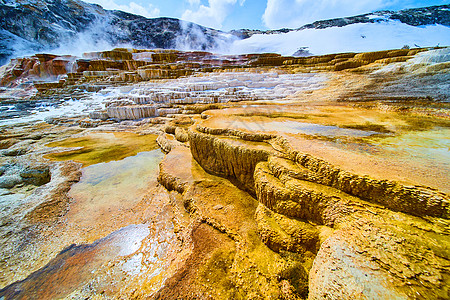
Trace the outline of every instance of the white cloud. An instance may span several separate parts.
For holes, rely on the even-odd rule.
[[[188,9],[183,13],[181,18],[185,20],[193,22],[201,25],[219,29],[221,28],[224,21],[238,1],[236,0],[208,0],[208,6],[200,5],[196,11]],[[240,0],[241,6],[245,1]],[[189,0],[189,2],[195,2],[195,0]]]
[[[200,0],[187,0],[188,2],[191,6],[198,5],[200,4]]]
[[[88,0],[88,2],[93,3],[99,4],[104,8],[110,10],[119,10],[146,17],[150,18],[154,17],[158,17],[160,14],[160,10],[152,4],[149,4],[145,7],[137,3],[132,1],[127,5],[122,4],[118,4],[113,0]]]
[[[265,25],[270,28],[275,29],[286,27],[291,28],[297,28],[303,25],[319,20],[342,17],[371,12],[375,10],[382,9],[396,0],[391,1],[375,0],[312,0],[267,0],[267,4],[265,12],[262,18]]]

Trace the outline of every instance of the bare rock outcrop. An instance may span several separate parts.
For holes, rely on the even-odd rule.
[[[277,213],[291,217],[300,219],[309,220],[317,224],[331,226],[351,212],[356,204],[356,199],[335,189],[322,186],[318,184],[291,178],[277,178],[270,170],[265,162],[261,162],[257,166],[254,173],[255,187],[258,200],[267,207]]]
[[[256,134],[234,130],[198,126],[189,129],[189,140],[192,156],[206,172],[227,178],[256,196],[259,203],[254,216],[257,223],[258,234],[263,242],[275,252],[301,254],[314,260],[312,265],[305,261],[300,263],[297,268],[309,274],[309,299],[345,299],[356,298],[373,299],[446,298],[449,292],[447,283],[450,275],[446,267],[450,261],[450,253],[448,249],[448,195],[427,187],[417,186],[405,186],[393,181],[375,179],[350,173],[313,156],[293,151],[285,140],[273,136]]]
[[[301,263],[307,261],[308,270],[311,266],[310,253],[303,258],[296,254],[286,255],[273,251],[258,238],[258,225],[254,216],[259,207],[258,202],[246,192],[239,189],[227,180],[206,173],[192,157],[190,150],[186,147],[174,147],[160,164],[160,172],[158,180],[162,185],[172,192],[172,205],[181,208],[184,218],[179,217],[175,223],[180,233],[184,232],[183,244],[191,250],[187,260],[178,267],[178,272],[166,281],[165,285],[156,295],[155,299],[192,298],[201,298],[207,294],[216,299],[233,299],[243,297],[282,299],[301,299],[307,296],[307,271]],[[296,238],[314,240],[315,232],[308,227],[303,231],[295,228],[295,223],[283,222],[283,230],[297,233]],[[268,234],[273,231],[268,226]]]
[[[189,140],[189,136],[186,130],[187,129],[185,129],[181,127],[176,127],[175,132],[174,132],[176,140],[183,143],[188,141]]]
[[[107,108],[107,113],[109,117],[121,120],[134,120],[151,117],[157,116],[157,107],[150,105],[140,105],[138,106],[134,105],[132,106],[111,106]]]
[[[161,133],[156,140],[157,143],[162,150],[166,153],[168,153],[173,149],[177,147],[186,147],[186,145],[179,141],[175,139],[172,135],[165,133]]]
[[[207,131],[209,130],[200,128],[195,129],[190,127],[189,134],[189,141],[192,155],[197,162],[209,173],[229,178],[253,194],[255,191],[253,173],[258,162],[266,160],[273,150],[265,143],[255,141],[263,138],[264,136],[248,134],[242,134],[247,139],[240,139],[235,136],[237,131],[229,130],[211,130],[211,134],[201,132],[198,130]]]
[[[284,215],[278,214],[267,208],[263,205],[259,204],[256,210],[255,217],[258,227],[258,232],[262,240],[268,247],[276,252],[284,251],[288,251],[303,254],[307,251],[316,254],[319,244],[319,230],[314,226],[308,223],[295,218],[291,218]]]
[[[391,298],[394,294],[401,298],[409,298],[418,295],[434,295],[430,298],[442,297],[446,279],[450,274],[442,268],[450,260],[450,253],[444,250],[445,246],[435,244],[436,235],[445,232],[444,225],[434,225],[430,222],[407,214],[397,213],[354,197],[337,189],[313,182],[296,179],[281,171],[277,178],[267,165],[276,163],[269,158],[270,163],[262,162],[258,164],[255,173],[255,183],[258,200],[277,213],[328,226],[336,230],[320,247],[310,273],[310,299],[322,299],[332,294],[335,299],[361,298],[376,299]],[[421,212],[418,204],[416,215],[427,214],[427,210]],[[404,201],[410,200],[410,195],[403,197]],[[448,224],[448,220],[441,219],[442,224]],[[397,288],[409,285],[409,288]],[[295,175],[298,171],[291,170]],[[387,241],[380,244],[380,240]],[[445,239],[445,235],[439,239]],[[418,236],[424,237],[418,240]]]
[[[417,216],[426,216],[439,217],[448,219],[450,210],[450,200],[448,195],[431,188],[420,186],[405,186],[397,182],[388,180],[379,180],[368,177],[354,174],[332,165],[325,161],[304,153],[300,153],[291,149],[282,139],[278,139],[272,142],[273,145],[277,144],[288,153],[289,160],[272,157],[269,160],[269,166],[272,172],[279,178],[285,178],[286,176],[297,179],[316,183],[334,188],[348,194],[370,202],[380,204],[388,208]]]

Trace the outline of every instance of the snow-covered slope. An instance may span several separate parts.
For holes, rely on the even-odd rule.
[[[345,52],[363,52],[401,48],[405,46],[412,47],[419,47],[450,46],[450,5],[434,6],[396,11],[381,11],[348,17],[317,21],[313,23],[304,25],[296,29],[285,29],[265,31],[251,30],[238,30],[233,33],[242,37],[242,40],[235,41],[229,49],[230,53],[274,52],[284,55],[316,55]]]
[[[423,47],[446,46],[450,45],[450,26],[432,24],[434,25],[413,26],[403,23],[398,20],[387,20],[382,22],[368,23],[357,23],[348,25],[341,27],[330,27],[322,29],[307,29],[292,31],[286,33],[266,34],[255,34],[246,39],[235,41],[230,48],[230,53],[258,53],[263,52],[278,53],[284,55],[292,55],[295,53],[307,55],[309,54],[318,55],[330,53],[351,52],[363,52],[393,49],[398,49],[405,46],[414,47]],[[297,51],[300,49],[304,51]]]
[[[383,11],[350,17],[318,21],[295,29],[285,29],[265,31],[253,30],[236,30],[228,33],[172,18],[157,18],[151,19],[119,11],[108,11],[98,5],[86,3],[80,0],[0,0],[0,65],[7,62],[10,57],[29,55],[39,52],[79,55],[83,52],[105,50],[115,47],[156,48],[173,48],[181,50],[205,50],[213,52],[234,54],[271,52],[286,55],[316,55],[341,52],[359,52],[401,48],[406,45],[410,47],[450,46],[450,5],[446,5],[398,11]]]

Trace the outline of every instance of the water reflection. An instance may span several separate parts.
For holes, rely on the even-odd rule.
[[[337,137],[341,136],[350,137],[365,137],[377,134],[379,134],[379,132],[354,129],[342,128],[336,126],[315,124],[316,123],[310,123],[287,120],[279,121],[254,120],[242,117],[229,122],[231,121],[224,120],[222,125],[228,128],[245,129],[252,131],[282,132],[293,134],[300,134],[315,135],[329,137]],[[213,121],[217,123],[221,121]]]
[[[122,211],[130,208],[142,199],[149,187],[156,181],[158,166],[164,155],[160,149],[151,151],[138,153],[137,155],[126,158],[122,160],[96,164],[84,168],[82,177],[80,181],[72,186],[69,195],[73,199],[67,219],[69,224],[72,224],[82,230],[89,228],[99,228],[100,230],[110,226],[101,226],[104,221],[116,221],[118,214]]]
[[[140,247],[142,242],[150,232],[147,225],[142,224],[138,225],[131,225],[121,229],[91,244],[71,245],[62,251],[44,267],[30,275],[25,279],[10,285],[0,291],[0,297],[4,297],[4,299],[50,299],[63,298],[93,278],[97,269],[107,262],[117,257],[129,255],[137,251]]]

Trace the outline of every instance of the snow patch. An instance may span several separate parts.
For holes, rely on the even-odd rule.
[[[230,47],[229,52],[231,54],[271,52],[289,56],[296,52],[299,48],[306,47],[308,51],[315,55],[321,55],[333,53],[352,52],[363,52],[378,51],[392,49],[399,49],[406,45],[410,47],[429,47],[450,45],[450,27],[439,25],[432,25],[417,27],[408,25],[397,20],[393,21],[376,23],[365,23],[353,24],[342,27],[332,27],[324,29],[308,29],[279,34],[256,34],[247,39],[235,41]]]

